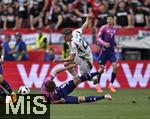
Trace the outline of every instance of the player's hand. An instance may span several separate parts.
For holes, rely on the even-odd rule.
[[[107,49],[108,47],[109,49],[110,45],[109,43],[105,43],[104,47],[105,46]]]
[[[60,101],[61,103],[65,103],[66,102],[64,98],[61,98]]]
[[[64,98],[59,99],[61,100],[52,101],[49,103],[54,104],[62,104],[66,102]]]

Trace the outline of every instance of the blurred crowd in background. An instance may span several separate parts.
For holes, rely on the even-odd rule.
[[[79,27],[84,22],[85,18],[88,14],[88,13],[92,11],[95,15],[95,19],[93,23],[89,24],[89,27],[99,27],[106,23],[106,17],[110,14],[114,15],[115,17],[115,25],[117,25],[120,27],[142,27],[149,26],[150,20],[150,0],[0,0],[0,28],[3,29],[12,28],[10,29],[30,28],[33,30],[37,27],[49,27],[54,30],[56,30],[67,27]]]
[[[0,29],[3,30],[9,29],[14,30],[24,28],[28,28],[32,30],[40,29],[40,31],[37,36],[36,41],[36,49],[45,49],[44,61],[51,61],[55,58],[55,54],[54,49],[48,49],[48,39],[42,33],[42,28],[47,28],[53,31],[68,27],[80,27],[83,23],[88,14],[92,12],[95,17],[88,27],[95,31],[96,28],[100,28],[102,25],[106,24],[106,19],[108,15],[114,15],[114,24],[119,28],[123,28],[144,27],[146,28],[150,26],[150,0],[0,0]],[[16,43],[12,49],[9,45],[11,35],[7,34],[4,39],[5,39],[4,47],[6,51],[5,54],[5,60],[22,61],[28,60],[29,56],[28,55],[26,43],[22,40],[22,36],[19,32],[15,34]],[[63,43],[62,58],[66,58],[69,53],[69,48],[66,43]],[[122,59],[121,53],[123,49],[117,49],[117,54],[118,59]],[[93,53],[94,59],[96,60],[99,54],[99,48],[97,52]]]

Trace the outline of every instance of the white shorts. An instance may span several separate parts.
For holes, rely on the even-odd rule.
[[[75,56],[74,62],[79,66],[80,74],[83,75],[86,73],[88,73],[89,74],[92,68],[92,61],[90,60],[88,60],[84,58],[77,56]]]

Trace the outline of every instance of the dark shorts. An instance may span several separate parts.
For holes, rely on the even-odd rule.
[[[115,54],[115,52],[109,53],[111,52],[106,51],[103,51],[100,53],[99,62],[100,65],[105,65],[108,60],[112,63],[116,62],[117,60]]]
[[[65,103],[68,104],[78,104],[78,97],[76,96],[68,96],[76,87],[76,86],[73,81],[72,79],[71,81],[69,81],[65,83],[63,83],[60,87],[62,91],[64,96],[62,97],[65,99]]]
[[[63,93],[64,97],[68,96],[76,87],[73,81],[73,80],[66,82],[61,85],[60,86],[61,89]]]
[[[28,14],[27,10],[23,11],[19,11],[18,13],[18,17],[23,19],[27,19],[28,18]]]
[[[78,96],[68,96],[63,99],[65,99],[65,103],[68,104],[78,104],[79,103],[78,100]]]

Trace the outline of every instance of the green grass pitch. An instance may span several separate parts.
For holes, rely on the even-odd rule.
[[[102,100],[94,103],[74,104],[76,105],[66,104],[51,105],[50,108],[50,119],[150,119],[150,89],[132,89],[128,90],[124,89],[125,90],[117,90],[117,92],[115,93],[111,93],[113,98],[113,100],[112,101],[106,100]],[[70,95],[81,95],[79,96],[86,95],[101,95],[100,93],[96,93],[96,91],[94,90],[76,90]],[[108,90],[104,90],[104,93],[108,93],[109,92]]]

